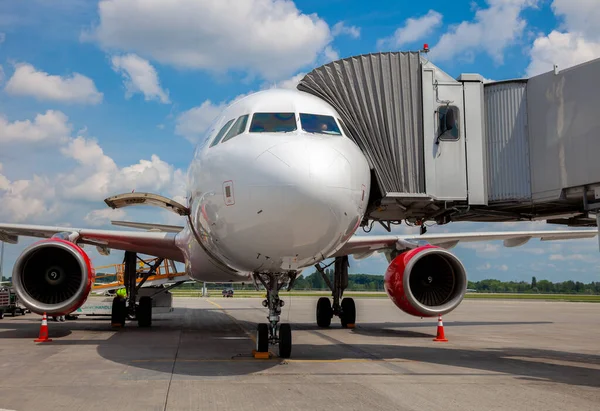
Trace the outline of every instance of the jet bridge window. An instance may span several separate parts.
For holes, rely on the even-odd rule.
[[[459,107],[447,105],[449,106],[440,106],[438,109],[438,140],[447,141],[454,141],[458,140],[460,136],[459,127]]]
[[[210,145],[210,147],[212,147],[219,143],[219,142],[223,136],[227,131],[235,119],[231,119],[223,126],[214,139]]]
[[[255,113],[252,120],[249,131],[251,133],[276,132],[288,132],[295,131],[297,128],[295,113]]]
[[[301,113],[300,116],[301,125],[303,130],[310,133],[314,133],[332,135],[340,136],[341,134],[340,130],[333,117],[331,116],[312,114],[307,114]]]
[[[231,128],[227,133],[221,142],[225,142],[234,137],[242,133],[246,128],[247,123],[249,115],[243,115],[237,119]]]

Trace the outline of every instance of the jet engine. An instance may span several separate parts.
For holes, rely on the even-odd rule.
[[[458,306],[463,300],[467,286],[466,270],[461,262],[453,254],[439,247],[429,245],[407,251],[395,257],[389,266],[385,274],[385,288],[388,295],[398,308],[411,315],[422,317],[431,317],[450,312]]]
[[[22,303],[33,312],[40,314],[45,312],[49,315],[67,315],[83,305],[88,296],[95,279],[95,272],[87,255],[79,246],[69,241],[54,238],[37,242],[25,249],[16,261],[13,271],[13,284],[16,292]]]

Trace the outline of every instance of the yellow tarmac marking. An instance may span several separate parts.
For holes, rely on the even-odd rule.
[[[224,312],[248,337],[256,344],[256,339],[255,335],[247,330],[230,314],[220,305],[219,304],[208,299],[205,300]]]

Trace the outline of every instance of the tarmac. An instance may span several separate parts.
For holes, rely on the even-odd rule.
[[[155,315],[152,329],[139,329],[134,322],[117,331],[111,329],[108,319],[84,317],[63,323],[49,322],[51,343],[35,344],[42,317],[32,314],[0,319],[0,409],[24,411],[31,410],[412,410],[600,410],[600,304],[586,303],[493,300],[465,300],[458,309],[443,318],[447,343],[432,341],[436,333],[437,319],[420,319],[403,314],[387,299],[356,299],[357,324],[355,329],[342,329],[336,317],[329,329],[319,329],[315,323],[316,297],[293,297],[286,300],[282,320],[293,325],[292,359],[253,359],[255,323],[266,321],[266,312],[258,298],[216,298],[174,298],[175,309],[172,313]]]

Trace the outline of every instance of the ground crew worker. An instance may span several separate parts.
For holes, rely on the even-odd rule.
[[[125,288],[121,288],[116,291],[116,295],[121,298],[126,299],[127,297],[127,293]]]

